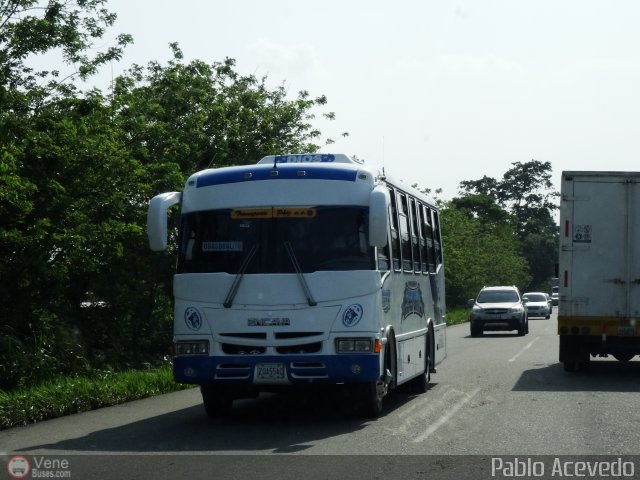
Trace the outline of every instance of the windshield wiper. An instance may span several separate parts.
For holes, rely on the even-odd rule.
[[[302,287],[307,300],[308,306],[316,306],[317,304],[312,295],[310,291],[309,287],[303,274],[294,251],[289,241],[284,242],[285,249],[292,263]]]
[[[254,244],[243,261],[237,273],[233,283],[227,295],[223,304],[224,308],[230,308],[236,295],[241,281],[243,277],[245,272],[258,249],[259,244]]]

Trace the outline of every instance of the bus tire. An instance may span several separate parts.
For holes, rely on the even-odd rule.
[[[395,336],[392,329],[387,333],[387,342],[385,348],[385,356],[383,373],[388,386],[387,391],[394,390],[397,386],[397,353],[395,340]]]
[[[354,414],[358,417],[363,418],[375,418],[379,417],[383,410],[383,401],[384,395],[380,393],[381,388],[378,382],[368,382],[364,383],[354,384],[350,386],[351,397],[353,401],[352,406]]]
[[[377,418],[382,413],[383,409],[384,398],[387,394],[389,390],[395,386],[395,359],[391,357],[395,355],[395,341],[393,341],[385,351],[383,370],[384,374],[378,381],[356,384],[352,386],[354,392],[356,413],[363,418]],[[391,375],[391,378],[386,378]]]
[[[219,418],[227,415],[232,411],[233,398],[215,389],[213,386],[202,386],[201,391],[203,399],[203,403],[206,413],[209,418]]]

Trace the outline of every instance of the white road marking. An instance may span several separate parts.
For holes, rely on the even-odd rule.
[[[522,350],[509,360],[509,362],[513,362],[528,349],[541,337],[535,337],[532,341],[527,344]]]
[[[428,428],[419,436],[412,441],[415,443],[422,442],[448,421],[451,417],[475,396],[480,390],[480,388],[477,388],[469,394],[447,412]]]

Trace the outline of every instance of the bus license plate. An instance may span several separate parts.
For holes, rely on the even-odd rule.
[[[284,364],[273,363],[275,364],[256,364],[256,378],[259,380],[283,380],[285,377]]]

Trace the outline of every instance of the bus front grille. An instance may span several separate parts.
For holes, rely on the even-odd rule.
[[[320,351],[322,347],[322,342],[315,342],[313,343],[301,344],[293,345],[289,345],[276,347],[276,351],[280,354],[307,354],[316,353]]]
[[[226,354],[231,355],[260,355],[265,353],[267,347],[259,346],[240,345],[225,343],[221,344],[222,351]]]

